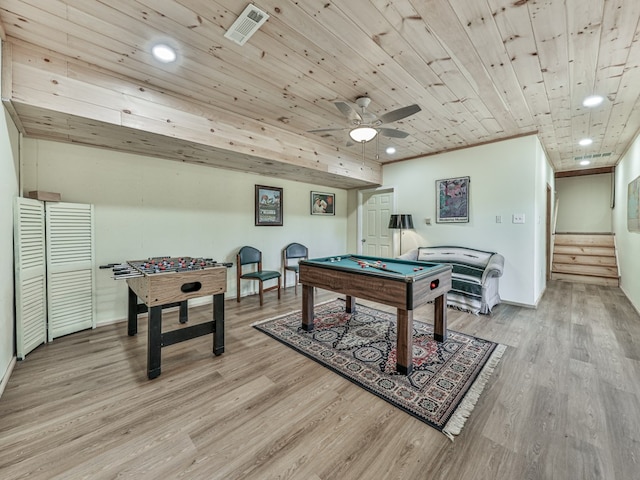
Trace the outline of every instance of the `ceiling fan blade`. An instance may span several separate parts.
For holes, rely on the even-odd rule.
[[[362,122],[362,118],[348,103],[342,102],[334,102],[334,104],[347,119],[354,124],[358,124]]]
[[[306,131],[309,133],[312,133],[329,132],[347,130],[344,128],[325,128],[323,129],[318,129]]]
[[[386,137],[395,138],[405,138],[410,135],[409,134],[409,133],[399,130],[386,128],[378,128],[379,133],[384,136]]]
[[[407,117],[421,111],[420,106],[416,104],[404,107],[386,113],[379,117],[379,121],[383,124],[394,122]]]

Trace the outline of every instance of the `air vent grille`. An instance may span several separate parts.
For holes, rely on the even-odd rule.
[[[248,40],[266,21],[270,16],[253,5],[249,4],[227,31],[224,36],[241,46],[245,44]]]
[[[586,154],[588,155],[578,156],[574,157],[574,160],[578,161],[583,160],[589,160],[597,158],[608,157],[612,155],[612,152],[604,152],[606,153]]]

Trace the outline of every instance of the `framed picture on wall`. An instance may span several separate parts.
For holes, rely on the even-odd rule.
[[[255,185],[255,226],[283,226],[283,188]]]
[[[311,204],[310,209],[311,215],[335,215],[335,194],[331,193],[315,192],[311,190],[310,199]]]
[[[436,206],[437,210],[436,215],[436,223],[462,223],[469,222],[469,193],[470,177],[460,177],[456,178],[436,180]]]

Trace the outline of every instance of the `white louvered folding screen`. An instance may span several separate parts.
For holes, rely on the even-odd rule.
[[[14,215],[14,249],[15,271],[16,323],[16,340],[17,358],[23,360],[27,354],[41,344],[46,342],[46,322],[47,318],[46,289],[45,225],[44,204],[40,201],[18,197],[15,202]]]
[[[95,301],[94,297],[95,285],[93,231],[93,206],[84,204],[60,203],[46,202],[46,211],[48,326],[48,338],[50,342],[55,338],[82,330],[95,327]]]

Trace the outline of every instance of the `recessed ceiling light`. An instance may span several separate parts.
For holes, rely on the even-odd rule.
[[[590,161],[588,160],[582,160],[581,162],[580,160],[580,165],[583,166],[589,165],[590,163]]]
[[[603,101],[604,100],[602,96],[596,95],[592,95],[587,97],[583,100],[583,106],[588,107],[594,107],[600,105]]]
[[[584,146],[588,146],[592,144],[593,142],[594,141],[590,138],[584,138],[579,141],[579,145]]]
[[[152,47],[152,53],[154,57],[159,61],[165,63],[170,63],[176,60],[177,57],[176,52],[173,48],[165,44],[157,44]]]
[[[396,153],[396,148],[391,146],[389,147],[387,147],[385,151],[386,151],[387,154],[391,155]]]

